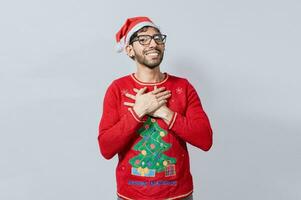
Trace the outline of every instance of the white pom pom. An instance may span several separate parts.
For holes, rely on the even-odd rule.
[[[117,43],[115,47],[116,51],[119,53],[121,53],[122,52],[124,48],[122,44],[121,43]]]

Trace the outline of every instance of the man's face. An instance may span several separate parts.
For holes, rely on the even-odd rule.
[[[163,59],[164,53],[165,44],[157,44],[154,39],[151,39],[150,44],[148,45],[143,45],[138,42],[140,41],[136,41],[132,43],[135,60],[140,64],[145,66],[151,69],[155,68],[159,66]],[[160,34],[155,28],[149,27],[146,32],[141,32],[136,36],[143,35],[148,35],[152,36],[156,34]]]

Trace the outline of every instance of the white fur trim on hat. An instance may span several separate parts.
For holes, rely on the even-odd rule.
[[[147,21],[145,22],[141,22],[135,25],[125,36],[121,38],[119,43],[117,43],[116,48],[115,46],[117,52],[119,53],[123,51],[125,47],[129,42],[131,36],[137,31],[142,28],[146,26],[150,26],[158,29],[159,30],[161,29],[158,26],[151,22]]]

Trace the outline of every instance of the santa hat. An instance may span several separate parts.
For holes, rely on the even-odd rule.
[[[134,17],[132,18],[128,18],[121,28],[120,29],[116,34],[116,39],[117,43],[116,48],[117,52],[122,52],[124,48],[129,42],[131,36],[137,31],[142,28],[146,26],[150,26],[158,29],[159,30],[160,30],[158,26],[153,23],[148,17]]]

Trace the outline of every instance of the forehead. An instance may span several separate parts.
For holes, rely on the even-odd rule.
[[[153,27],[145,27],[143,28],[139,31],[138,31],[137,35],[152,35],[160,33],[159,30]]]

